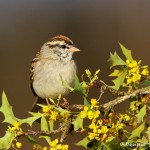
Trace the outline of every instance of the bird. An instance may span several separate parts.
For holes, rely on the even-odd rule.
[[[49,97],[50,98],[54,100],[57,99],[59,95],[64,96],[68,95],[69,91],[70,92],[69,88],[68,88],[62,84],[62,80],[66,84],[72,87],[74,86],[74,82],[75,76],[77,73],[77,66],[73,58],[73,54],[80,51],[74,44],[72,40],[71,39],[67,37],[62,35],[58,35],[50,39],[45,43],[43,45],[40,50],[35,56],[31,63],[30,72],[30,85],[31,89],[36,97],[36,101],[33,105],[32,108],[32,112],[36,112],[41,108],[36,104],[39,103],[44,103],[44,99],[48,102]]]

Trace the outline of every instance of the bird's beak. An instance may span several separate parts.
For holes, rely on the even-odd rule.
[[[79,52],[80,50],[75,47],[71,47],[69,50],[69,51],[74,53],[75,52]]]

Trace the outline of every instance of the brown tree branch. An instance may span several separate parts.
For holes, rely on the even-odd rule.
[[[150,92],[150,86],[147,87],[143,88],[142,88],[134,91],[130,93],[126,93],[126,95],[119,97],[109,102],[102,105],[101,106],[102,108],[106,108],[114,106],[128,99],[136,96],[137,95],[149,94]]]

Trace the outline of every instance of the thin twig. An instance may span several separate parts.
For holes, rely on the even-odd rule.
[[[149,94],[150,92],[150,86],[136,90],[131,93],[127,93],[126,95],[119,97],[105,104],[101,105],[102,108],[106,108],[114,106],[132,97],[135,97],[136,95]]]
[[[62,129],[61,128],[51,131],[38,131],[28,130],[27,132],[23,132],[17,135],[18,138],[23,136],[30,135],[39,135],[48,136],[60,133],[61,131],[62,133]]]

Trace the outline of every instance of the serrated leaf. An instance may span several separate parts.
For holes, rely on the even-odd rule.
[[[2,95],[2,106],[0,108],[0,112],[3,113],[4,117],[5,118],[3,122],[6,122],[13,125],[14,123],[15,122],[21,120],[17,118],[14,116],[13,110],[12,112],[12,107],[9,103],[6,96],[5,92],[3,92]]]
[[[141,134],[144,129],[145,125],[145,123],[144,121],[141,125],[134,130],[132,132],[130,137],[128,138],[131,139],[136,137],[140,137]]]
[[[145,80],[144,82],[143,80],[142,86],[143,88],[149,86],[150,86],[150,81],[149,80]]]
[[[110,64],[110,68],[114,67],[115,66],[122,65],[126,65],[126,63],[120,58],[116,52],[113,53],[115,54],[110,53],[110,59],[109,57],[108,61]]]
[[[42,115],[41,122],[41,130],[44,131],[49,131],[48,127],[48,123],[45,117],[43,116]],[[40,138],[44,138],[49,144],[51,140],[49,136],[40,136]]]
[[[131,50],[129,50],[126,48],[120,43],[119,44],[120,46],[124,55],[125,55],[126,59],[132,61],[133,60],[131,52]]]
[[[83,128],[83,119],[79,117],[81,116],[79,114],[78,116],[72,123],[74,126],[74,131],[76,131],[81,128]]]
[[[86,149],[88,145],[88,143],[91,141],[87,138],[89,137],[86,137],[84,138],[80,141],[77,143],[76,144],[76,145],[85,147]]]
[[[38,144],[34,138],[29,135],[26,135],[25,138],[31,143]]]
[[[122,72],[122,70],[120,70],[114,69],[114,72],[109,75],[110,76],[120,76]]]
[[[138,123],[144,122],[143,121],[143,119],[146,114],[146,105],[144,105],[140,110],[138,114],[136,115],[138,119]]]
[[[41,113],[40,115],[26,118],[27,119],[22,119],[20,122],[21,124],[26,123],[30,125],[32,128],[32,124],[37,120],[42,117]]]
[[[6,134],[1,138],[0,139],[0,150],[8,150],[11,146],[12,143],[15,138],[15,132],[10,132],[6,131]]]
[[[118,90],[120,87],[124,82],[126,74],[126,70],[125,70],[123,71],[122,71],[121,75],[116,78],[117,79],[112,80],[112,81],[114,84],[113,88],[116,90]]]

